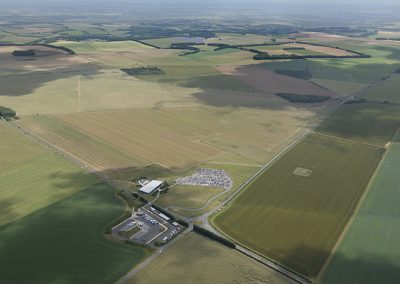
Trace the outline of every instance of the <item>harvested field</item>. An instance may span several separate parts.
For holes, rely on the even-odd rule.
[[[119,172],[128,169],[144,166],[144,163],[136,159],[127,153],[111,145],[77,130],[74,128],[54,118],[46,116],[34,116],[30,117],[25,117],[19,121],[19,125],[30,130],[33,133],[53,146],[67,153],[75,159],[95,170],[107,175],[112,174],[116,171]]]
[[[239,67],[235,66],[221,66],[217,68],[224,74],[230,74],[252,86],[260,91],[268,93],[288,93],[303,94],[325,96],[336,96],[333,92],[322,88],[307,81],[288,76],[280,75],[259,66],[254,65],[252,66],[243,66]]]
[[[82,113],[56,117],[67,124],[85,133],[112,145],[147,163],[158,163],[168,168],[181,169],[187,168],[212,159],[224,152],[232,153],[251,160],[262,161],[290,141],[291,136],[304,130],[306,123],[315,116],[311,112],[296,110],[275,110],[237,109],[227,108],[223,109],[211,108],[171,108],[163,109]]]
[[[400,126],[400,107],[397,105],[392,105],[380,103],[361,103],[357,104],[347,104],[343,106],[320,125],[319,130],[324,133],[330,135],[338,136],[359,141],[366,143],[370,143],[382,146],[391,140]]]
[[[199,142],[195,141],[195,138],[188,133],[185,135],[178,135],[172,130],[177,127],[165,128],[165,122],[151,120],[151,113],[157,116],[157,111],[148,113],[149,122],[146,117],[146,111],[120,111],[118,112],[107,112],[85,113],[60,117],[62,121],[92,136],[102,140],[129,153],[138,159],[147,163],[158,163],[172,169],[182,169],[193,165],[201,161],[206,161],[221,152],[217,149]],[[141,117],[139,113],[145,114]]]
[[[164,165],[167,169],[180,170],[187,169],[206,161],[229,162],[243,164],[256,164],[265,162],[292,140],[294,136],[299,135],[305,131],[307,122],[315,118],[315,114],[309,111],[292,109],[274,110],[238,108],[213,108],[186,108],[142,109],[122,111],[93,112],[51,116],[35,116],[23,117],[17,123],[56,147],[62,149],[78,160],[85,163],[98,170],[108,174],[127,170],[131,175],[139,167],[149,164],[157,164]]]
[[[245,283],[264,283],[275,284],[292,283],[261,264],[243,255],[216,242],[203,237],[195,233],[191,233],[182,241],[167,251],[160,257],[143,270],[128,280],[127,284],[149,284],[161,282],[168,284],[184,283],[199,284],[218,283],[216,284]]]
[[[400,254],[398,237],[400,233],[400,223],[399,219],[400,197],[399,189],[400,177],[398,171],[400,164],[400,143],[392,144],[381,165],[370,185],[369,190],[361,207],[345,236],[334,255],[326,272],[322,279],[322,283],[327,284],[333,284],[340,283],[347,284],[360,283],[364,284],[385,283],[396,283],[400,282],[400,275],[399,271],[400,261]]]
[[[315,277],[319,272],[347,222],[351,216],[356,205],[377,165],[381,158],[379,148],[348,141],[338,138],[332,138],[315,134],[311,134],[266,171],[235,199],[230,206],[215,217],[214,224],[228,236],[249,248],[265,256],[269,257],[298,272],[310,277]],[[300,166],[302,173],[307,173],[302,176],[295,173]]]

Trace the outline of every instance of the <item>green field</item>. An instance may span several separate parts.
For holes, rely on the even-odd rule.
[[[350,104],[344,105],[337,111],[322,123],[318,130],[326,134],[331,135],[339,136],[367,143],[370,143],[383,146],[392,139],[397,130],[400,126],[400,107],[396,105],[392,105],[380,103],[361,103],[359,104]]]
[[[182,284],[186,283],[195,284],[207,284],[211,283],[220,284],[243,283],[263,283],[278,284],[291,283],[270,269],[232,249],[227,248],[216,242],[205,238],[195,233],[191,233],[144,269],[135,275],[126,283],[131,284],[151,284],[155,283],[176,284]]]
[[[132,267],[144,259],[146,252],[140,248],[116,244],[103,238],[103,227],[122,214],[121,202],[116,199],[112,188],[103,184],[93,184],[86,189],[5,226],[0,227],[0,275],[4,284],[28,283],[111,283],[115,281]],[[76,178],[72,175],[62,185],[73,187]],[[1,210],[5,210],[2,205]]]
[[[351,215],[381,157],[378,147],[363,145],[338,138],[327,137],[319,134],[312,134],[281,158],[235,199],[228,209],[217,215],[213,221],[216,227],[235,240],[249,248],[275,260],[307,276],[313,277],[317,275]]]
[[[357,92],[363,90],[367,85],[379,82],[385,77],[391,75],[400,65],[397,60],[390,59],[391,53],[377,50],[371,48],[360,51],[374,56],[369,59],[323,59],[301,60],[295,60],[280,62],[270,62],[260,65],[270,70],[284,69],[295,70],[305,70],[307,67],[313,75],[313,81],[341,95],[349,95]]]
[[[238,79],[233,76],[218,74],[220,75],[202,76],[198,77],[194,77],[187,79],[180,83],[184,87],[192,88],[209,89],[223,90],[243,92],[257,92],[257,90],[248,84]]]
[[[399,190],[400,178],[398,171],[400,167],[400,143],[391,144],[391,148],[386,155],[381,166],[372,182],[368,193],[361,207],[338,249],[335,253],[329,266],[322,280],[323,284],[334,284],[338,283],[349,284],[400,283],[400,249],[398,237],[400,233],[400,192]]]
[[[117,199],[112,188],[99,182],[95,177],[86,173],[66,160],[42,147],[10,128],[1,123],[0,128],[0,185],[0,274],[4,283],[88,283],[93,281],[97,283],[111,283],[145,257],[146,252],[140,248],[118,245],[104,239],[103,228],[123,213],[123,206]]]
[[[394,75],[389,79],[381,82],[367,89],[359,95],[366,99],[383,102],[385,101],[393,103],[400,103],[400,75]]]
[[[0,195],[0,201],[2,213],[0,216],[0,225],[12,222],[20,218],[28,215],[38,210],[63,199],[80,191],[97,182],[94,177],[86,175],[77,167],[57,156],[51,153],[15,131],[1,124],[0,127],[0,135],[2,138],[0,142],[1,163],[0,170],[0,180],[1,184]],[[71,180],[70,177],[75,177],[77,180]]]

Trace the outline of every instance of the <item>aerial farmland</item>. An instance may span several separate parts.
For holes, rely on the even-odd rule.
[[[324,3],[314,5],[308,0],[264,4],[258,0],[246,2],[223,0],[209,1],[143,0],[55,3],[39,0],[36,4],[6,1],[0,15],[0,232],[0,283],[10,284],[23,283],[116,283],[273,284],[400,283],[400,255],[398,247],[398,181],[400,117],[400,12],[400,5],[379,3]]]

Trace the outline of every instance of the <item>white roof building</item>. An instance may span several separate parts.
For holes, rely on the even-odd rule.
[[[163,181],[153,180],[147,184],[139,189],[139,191],[143,193],[150,194],[154,192],[157,189],[163,184]]]

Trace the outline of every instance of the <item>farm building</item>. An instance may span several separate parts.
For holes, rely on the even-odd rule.
[[[139,189],[139,191],[146,194],[150,194],[154,192],[156,190],[164,183],[163,181],[153,180],[147,184]]]

